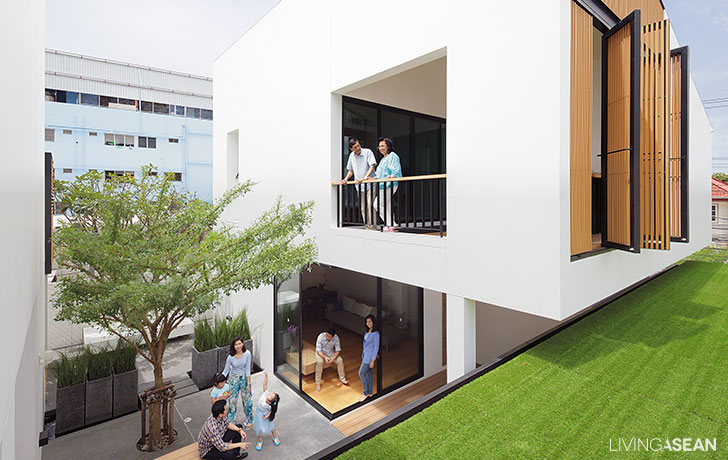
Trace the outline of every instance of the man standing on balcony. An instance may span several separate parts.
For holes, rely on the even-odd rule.
[[[340,340],[333,326],[319,335],[316,342],[315,371],[316,390],[321,392],[321,382],[324,363],[330,364],[336,362],[339,379],[345,386],[349,383],[345,375],[343,360],[340,355],[341,349]]]
[[[361,212],[366,229],[376,230],[374,210],[372,206],[373,196],[373,189],[371,184],[361,185],[364,180],[371,179],[371,174],[375,171],[376,161],[373,152],[369,149],[361,147],[360,142],[355,137],[349,138],[349,145],[350,153],[347,164],[347,175],[340,184],[346,185],[349,178],[353,175],[357,183],[356,187],[359,192]]]

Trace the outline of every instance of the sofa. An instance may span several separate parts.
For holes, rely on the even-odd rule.
[[[329,304],[326,310],[325,317],[330,323],[344,328],[362,336],[365,331],[364,320],[370,313],[376,317],[377,308],[344,296],[342,301],[334,304]],[[381,344],[388,353],[390,346],[393,346],[407,338],[407,331],[392,326],[380,327],[379,326],[380,334]],[[386,321],[386,312],[383,311],[384,318]]]

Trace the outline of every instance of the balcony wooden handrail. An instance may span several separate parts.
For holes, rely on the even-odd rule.
[[[360,183],[396,182],[413,181],[421,180],[446,179],[446,174],[434,174],[430,175],[409,176],[396,178],[372,179],[365,180]],[[350,179],[346,184],[357,184],[357,181],[354,179]],[[342,181],[338,181],[336,182],[332,182],[331,185],[334,186],[342,185]]]

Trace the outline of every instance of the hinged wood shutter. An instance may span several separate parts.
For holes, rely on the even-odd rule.
[[[640,154],[641,158],[640,171],[640,214],[641,248],[669,250],[670,236],[670,193],[668,177],[669,121],[669,95],[670,81],[669,40],[669,20],[663,20],[642,26],[641,66]]]
[[[592,16],[574,2],[572,2],[571,13],[571,62],[570,95],[570,219],[571,255],[589,252],[592,248],[592,229],[591,225],[592,213],[592,165],[592,121],[593,65],[593,21]]]
[[[670,216],[670,236],[672,241],[688,242],[688,236],[688,96],[688,47],[686,46],[670,51],[670,58],[670,156],[669,160]]]
[[[602,158],[602,166],[604,210],[602,234],[603,245],[636,252],[640,250],[639,234],[640,226],[639,196],[640,126],[640,53],[641,49],[640,12],[636,9],[603,36],[603,67]]]

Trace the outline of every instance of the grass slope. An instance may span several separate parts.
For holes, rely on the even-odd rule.
[[[500,367],[456,391],[418,414],[341,455],[339,459],[623,459],[728,458],[728,265],[688,261],[623,297]],[[610,438],[615,450],[619,438],[717,438],[717,452],[643,452],[610,451]]]

